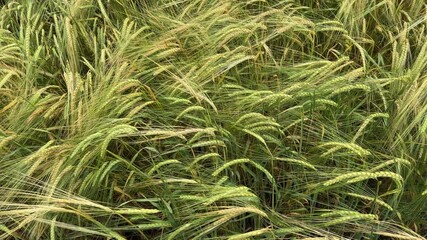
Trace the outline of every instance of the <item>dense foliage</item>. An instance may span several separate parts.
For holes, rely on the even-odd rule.
[[[131,0],[0,0],[0,239],[297,239],[326,237],[332,239],[423,239],[427,234],[427,2],[423,0],[404,1],[392,0]]]

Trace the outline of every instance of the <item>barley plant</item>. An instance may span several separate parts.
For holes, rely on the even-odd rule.
[[[0,4],[0,239],[352,239],[425,239],[427,235],[427,1],[369,0],[131,0],[2,0]]]

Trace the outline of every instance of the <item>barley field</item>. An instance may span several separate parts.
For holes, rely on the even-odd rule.
[[[53,239],[154,239],[426,239],[427,233],[427,0],[68,0],[1,0],[0,5],[0,239],[14,240]]]

